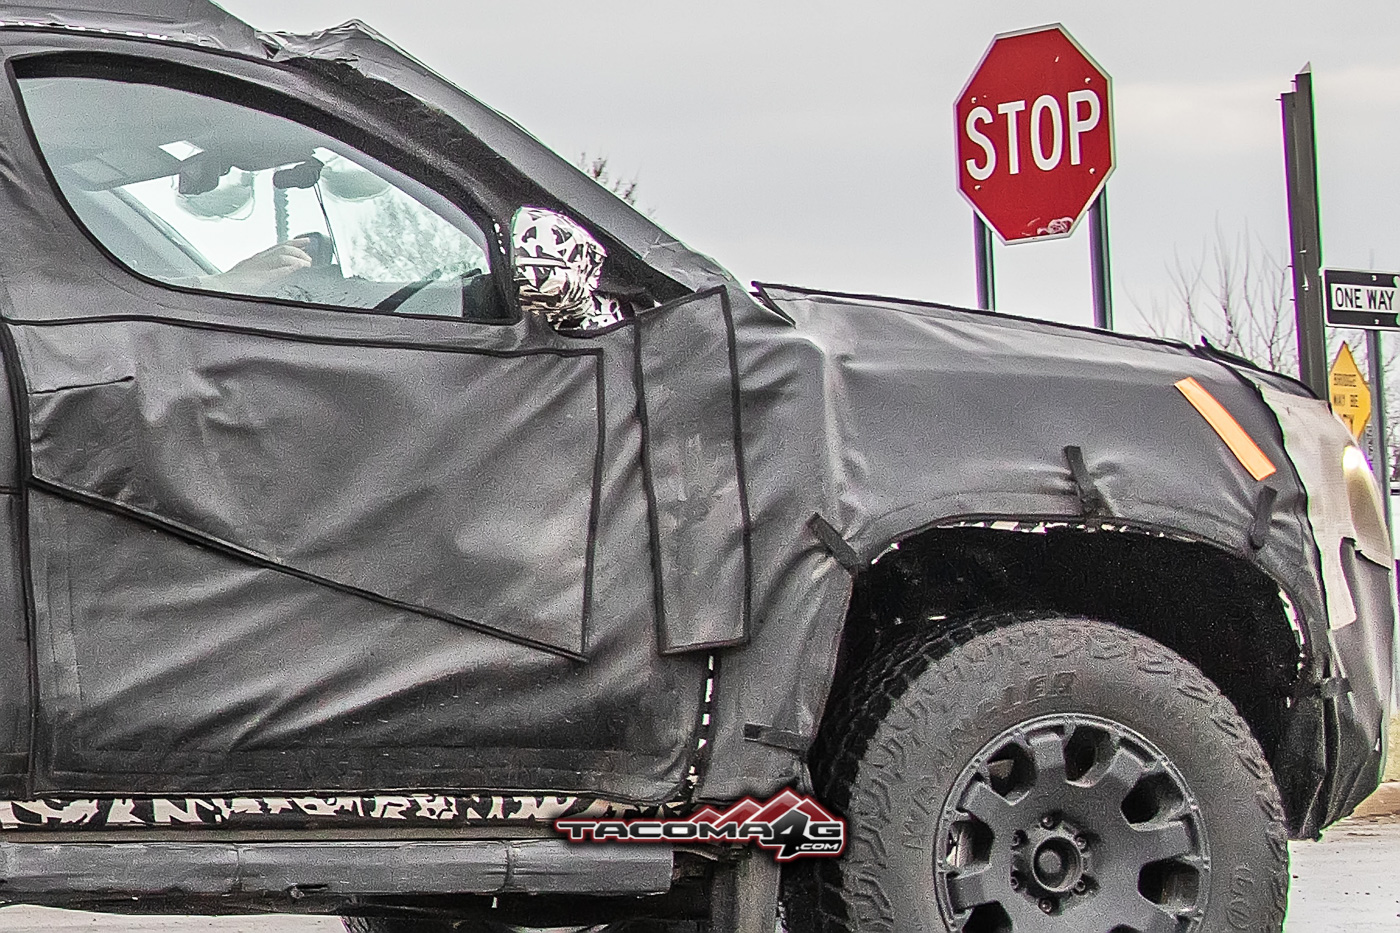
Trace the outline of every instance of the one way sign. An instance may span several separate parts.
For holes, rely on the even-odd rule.
[[[1342,327],[1385,330],[1400,330],[1400,310],[1396,303],[1397,286],[1400,286],[1400,274],[1349,270],[1323,270],[1324,287],[1326,292],[1326,316],[1328,325]]]

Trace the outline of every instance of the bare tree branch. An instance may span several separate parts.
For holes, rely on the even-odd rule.
[[[582,152],[577,163],[579,168],[626,203],[635,207],[637,203],[636,193],[639,182],[635,175],[630,179],[623,179],[612,176],[608,170],[608,156],[590,157],[587,152]]]
[[[1153,334],[1196,342],[1203,338],[1221,349],[1252,360],[1263,367],[1297,375],[1297,357],[1288,267],[1246,232],[1231,238],[1217,227],[1213,242],[1205,243],[1198,254],[1184,257],[1178,249],[1167,267],[1171,293],[1165,303],[1154,299],[1149,310],[1138,308]]]

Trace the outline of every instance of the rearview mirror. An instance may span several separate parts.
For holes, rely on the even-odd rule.
[[[314,187],[320,180],[323,164],[319,159],[311,158],[295,165],[280,169],[274,172],[272,177],[274,189],[288,189],[293,188],[304,189]]]
[[[565,215],[541,208],[522,207],[514,215],[511,229],[514,282],[522,311],[527,314],[540,314],[555,330],[595,330],[621,321],[623,316],[619,303],[597,294],[607,251],[578,223]]]
[[[178,174],[177,189],[179,194],[188,197],[204,194],[214,190],[219,184],[221,178],[231,170],[232,164],[207,151],[201,151],[181,161]]]

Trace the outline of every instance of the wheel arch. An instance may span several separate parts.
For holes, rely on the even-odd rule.
[[[1291,711],[1303,688],[1310,647],[1280,586],[1256,566],[1213,545],[1181,537],[1066,522],[981,521],[923,530],[900,541],[855,578],[838,658],[834,688],[837,693],[872,654],[918,627],[932,635],[973,615],[1003,612],[1044,612],[1097,619],[1143,634],[1175,651],[1200,669],[1232,702],[1249,725],[1275,772],[1300,767],[1296,755],[1315,752],[1290,748],[1287,739]],[[1296,828],[1309,809],[1310,796],[1304,783],[1279,781],[1290,828]]]

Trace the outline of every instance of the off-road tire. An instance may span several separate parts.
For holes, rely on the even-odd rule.
[[[1279,932],[1287,901],[1288,855],[1284,815],[1269,766],[1251,732],[1230,701],[1194,666],[1150,638],[1113,625],[1076,618],[1001,615],[976,618],[935,634],[912,631],[891,639],[834,695],[811,757],[817,798],[848,821],[848,845],[841,859],[805,859],[788,865],[784,877],[784,905],[789,933],[911,933],[955,928],[946,917],[959,915],[946,882],[934,883],[940,833],[962,813],[953,792],[979,781],[972,760],[1028,723],[1070,723],[1060,731],[1073,733],[1076,721],[1118,724],[1137,757],[1179,777],[1197,812],[1183,819],[1206,848],[1191,857],[1208,868],[1195,876],[1194,905],[1176,927],[1184,933]],[[1136,929],[1105,922],[1067,892],[1053,914],[1024,916],[1014,927],[1104,933]],[[1009,906],[1027,890],[1023,882],[989,872]],[[987,849],[1016,842],[1003,838],[988,846],[981,824],[972,821]],[[985,911],[970,928],[997,929]],[[1081,846],[1094,827],[1070,837]],[[1046,837],[1033,826],[1031,843]],[[1099,907],[1127,902],[1104,899]]]

